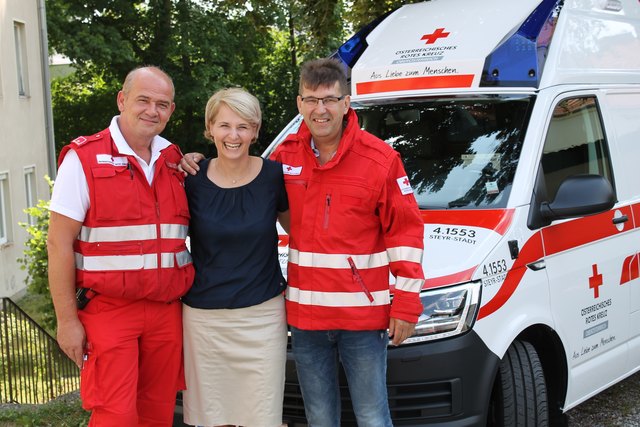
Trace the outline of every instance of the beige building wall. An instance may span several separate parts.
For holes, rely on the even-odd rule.
[[[21,270],[17,260],[23,256],[24,244],[29,235],[18,223],[30,221],[23,209],[41,199],[49,199],[49,189],[43,177],[50,174],[52,160],[49,147],[52,143],[50,120],[50,109],[47,64],[42,62],[46,55],[46,27],[38,16],[44,12],[44,0],[0,0],[0,95],[0,297],[17,295],[24,291],[26,272]]]

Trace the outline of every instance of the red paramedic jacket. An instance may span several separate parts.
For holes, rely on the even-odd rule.
[[[360,129],[355,111],[350,110],[345,117],[347,121],[337,152],[329,162],[320,167],[310,145],[311,134],[303,122],[297,134],[290,134],[270,157],[282,163],[291,216],[289,248],[288,285],[286,292],[287,319],[290,325],[305,330],[372,330],[388,328],[390,317],[415,323],[423,309],[418,295],[424,282],[422,265],[424,225],[399,154],[380,139]],[[391,306],[390,301],[389,272],[397,278]]]
[[[59,157],[60,165],[69,149],[75,150],[81,162],[88,185],[90,201],[90,206],[74,246],[76,265],[76,287],[90,288],[100,294],[131,299],[146,299],[154,301],[170,302],[184,295],[191,286],[195,272],[185,242],[188,230],[189,216],[188,206],[183,186],[184,177],[176,168],[182,155],[178,147],[173,144],[162,150],[155,167],[155,173],[151,187],[134,157],[119,153],[108,129],[101,132],[87,137],[80,137],[63,148]]]

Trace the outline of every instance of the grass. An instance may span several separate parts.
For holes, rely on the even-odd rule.
[[[82,409],[79,397],[77,391],[61,397],[45,404],[39,405],[25,405],[5,404],[0,406],[0,427],[77,427],[86,426],[89,419],[90,413]]]
[[[43,295],[27,292],[27,293],[15,302],[15,303],[50,334],[55,337],[55,331],[50,328],[47,328],[43,319],[45,312],[46,299]]]
[[[78,391],[61,396],[44,404],[0,404],[0,427],[73,427],[86,426],[89,419],[90,413],[82,409]],[[43,304],[45,300],[44,296],[28,293],[16,302],[25,312],[37,322],[42,325]],[[30,389],[36,386],[31,383],[22,386]],[[30,381],[38,381],[42,381],[31,378]],[[53,331],[48,332],[55,336]]]

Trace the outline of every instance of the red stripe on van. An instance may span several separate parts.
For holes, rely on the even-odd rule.
[[[278,246],[281,247],[286,247],[290,244],[289,243],[290,238],[288,234],[279,234],[278,237],[279,238],[278,242]]]
[[[514,213],[514,209],[495,209],[493,210],[425,210],[421,211],[422,218],[425,224],[438,224],[462,226],[471,226],[484,228],[492,230],[503,236],[511,223]]]
[[[464,282],[471,280],[472,275],[478,266],[475,266],[467,270],[448,275],[426,279],[422,289],[426,289],[438,287],[444,285],[449,285],[457,283]]]
[[[634,229],[632,209],[629,205],[598,214],[551,225],[536,233],[526,242],[512,268],[507,274],[504,282],[496,295],[481,308],[478,315],[478,320],[491,314],[504,305],[515,291],[527,269],[526,265],[551,255],[596,242]],[[622,230],[618,230],[613,221],[616,209],[629,218]],[[630,266],[630,275],[635,274],[634,267]],[[625,279],[624,274],[621,279]]]
[[[628,257],[624,260],[621,274],[620,285],[622,285],[640,277],[640,266],[639,262],[640,258],[640,254],[635,254]]]
[[[430,76],[411,78],[391,79],[356,83],[356,91],[358,95],[385,92],[413,90],[425,89],[448,88],[454,88],[471,87],[474,76],[473,74],[462,74],[464,75]]]
[[[495,312],[507,302],[518,286],[527,269],[527,264],[538,260],[543,257],[542,239],[542,234],[538,231],[528,240],[522,248],[513,266],[509,271],[502,285],[495,296],[483,306],[479,309],[478,320],[479,320]]]
[[[628,206],[618,208],[602,213],[552,225],[542,230],[546,255],[548,256],[604,239],[616,235],[633,228],[632,209]],[[613,223],[614,213],[617,210],[630,219],[624,225],[624,229],[620,232]]]

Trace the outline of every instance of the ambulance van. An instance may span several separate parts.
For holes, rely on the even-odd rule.
[[[424,220],[424,271],[427,278],[421,293],[424,309],[412,338],[388,351],[388,394],[394,426],[539,426],[567,424],[565,412],[640,369],[640,0],[434,0],[402,7],[374,21],[346,42],[335,54],[349,68],[352,100],[362,128],[380,137],[400,152]],[[292,356],[287,362],[284,418],[290,426],[305,425],[304,409]],[[346,383],[342,381],[343,426],[355,425]],[[301,122],[297,117],[267,149],[266,155]],[[286,267],[286,235],[282,235],[281,262]]]

